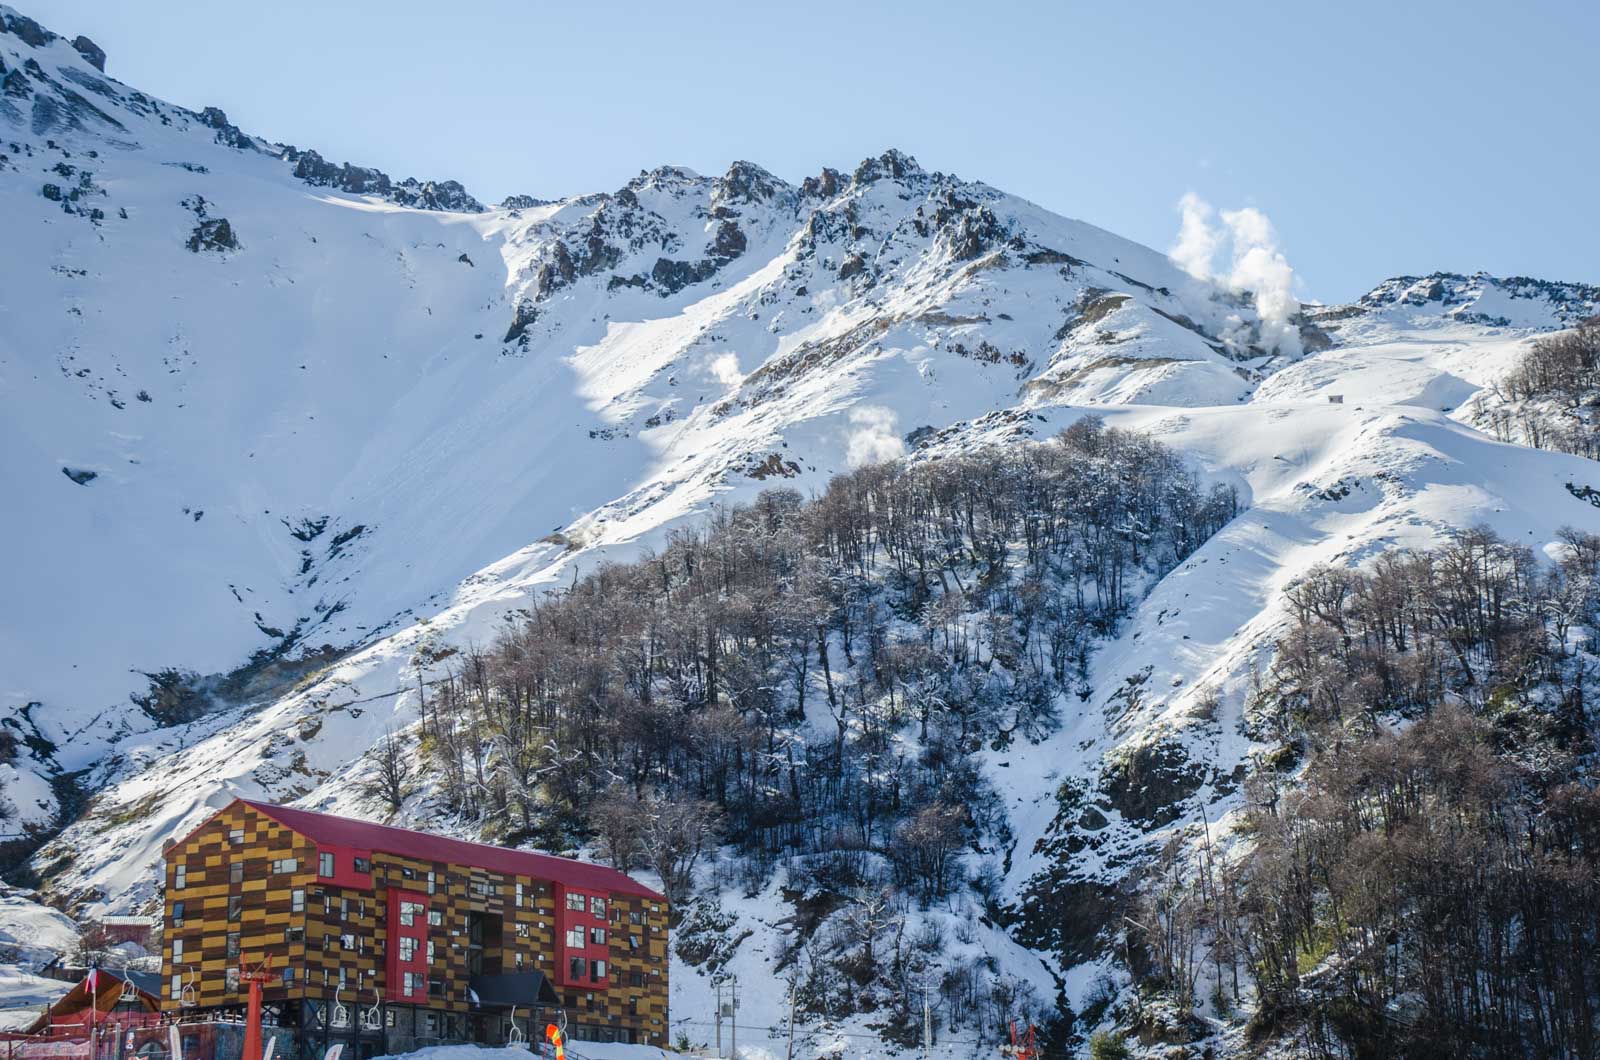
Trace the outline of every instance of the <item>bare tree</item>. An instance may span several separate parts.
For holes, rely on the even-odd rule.
[[[392,730],[386,730],[383,737],[369,754],[372,764],[371,774],[362,786],[362,791],[367,797],[377,799],[384,803],[391,815],[398,813],[411,793],[412,783],[412,766],[403,746]]]

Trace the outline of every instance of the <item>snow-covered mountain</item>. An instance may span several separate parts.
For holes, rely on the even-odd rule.
[[[1576,486],[1600,486],[1594,462],[1498,443],[1453,415],[1506,370],[1531,336],[1600,313],[1600,288],[1454,273],[1391,279],[1351,306],[1310,306],[1281,328],[1263,328],[1252,293],[1194,278],[1158,252],[976,182],[926,170],[897,150],[791,184],[745,161],[711,177],[664,165],[613,191],[550,202],[522,196],[487,209],[453,181],[403,180],[248,135],[214,107],[192,112],[112,79],[103,54],[0,6],[0,482],[12,516],[0,523],[9,607],[0,642],[0,722],[15,736],[0,782],[20,824],[66,828],[31,859],[50,897],[75,909],[136,910],[153,903],[160,844],[238,794],[359,812],[364,751],[417,716],[416,682],[442,649],[489,640],[533,593],[656,544],[724,499],[746,499],[779,482],[809,493],[852,465],[1048,436],[1090,412],[1161,439],[1245,500],[1245,512],[1160,583],[1093,663],[1090,693],[1043,744],[987,754],[983,768],[1005,779],[1013,846],[1002,897],[1039,914],[981,939],[1008,968],[1079,1005],[1110,965],[1062,931],[1093,939],[1097,924],[1074,925],[1140,852],[1214,803],[1222,815],[1254,748],[1238,723],[1249,680],[1286,620],[1281,590],[1317,563],[1355,563],[1392,544],[1427,544],[1476,522],[1540,548],[1565,524],[1600,525]],[[1159,821],[1115,811],[1074,841],[1057,797],[1065,780],[1099,783],[1109,763],[1144,754],[1183,803]],[[781,898],[729,902],[754,933],[730,966],[757,982],[780,943]],[[675,978],[675,1014],[703,1003],[705,983],[690,971]],[[778,996],[755,996],[750,1021],[777,1020]]]

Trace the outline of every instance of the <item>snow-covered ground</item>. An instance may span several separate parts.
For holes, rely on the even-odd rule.
[[[1595,288],[1471,277],[1397,278],[1352,307],[1311,307],[1305,352],[1267,347],[1251,297],[1187,275],[1162,254],[980,184],[926,171],[896,152],[794,186],[743,162],[716,178],[662,166],[613,193],[481,213],[418,209],[303,181],[277,146],[109,79],[60,38],[36,46],[0,32],[5,69],[40,64],[27,95],[0,98],[0,485],[17,516],[0,522],[10,607],[0,640],[0,720],[29,741],[0,770],[0,792],[26,822],[48,822],[58,808],[52,780],[82,769],[95,809],[34,858],[53,895],[93,911],[140,912],[152,905],[161,844],[239,794],[360,813],[361,752],[413,720],[431,649],[486,641],[527,597],[609,557],[634,556],[713,505],[781,484],[809,492],[851,465],[906,453],[924,433],[939,452],[1043,438],[1087,413],[1151,433],[1242,494],[1247,510],[1161,583],[1093,662],[1092,693],[1046,743],[984,754],[1017,835],[1002,896],[1018,903],[1043,871],[1063,779],[1094,779],[1108,755],[1165,740],[1224,778],[1253,751],[1237,724],[1248,681],[1283,624],[1282,589],[1317,563],[1357,563],[1388,546],[1433,544],[1453,529],[1482,522],[1539,550],[1566,524],[1600,528],[1600,513],[1568,487],[1600,486],[1600,464],[1497,443],[1461,420],[1461,409],[1510,366],[1530,337],[1600,310]],[[785,989],[770,972],[788,910],[775,882],[752,899],[730,889],[717,897],[751,934],[728,966],[748,988],[740,1021],[761,1029],[785,1024]],[[1011,976],[1081,1005],[1106,969],[1061,966],[984,923],[966,944]],[[163,729],[127,701],[167,666],[208,677],[221,709]],[[65,948],[71,925],[25,898],[0,897],[0,929],[22,945]],[[711,985],[695,968],[672,967],[673,1034],[710,1042]],[[1114,879],[1128,854],[1161,838],[1115,816],[1077,870]],[[806,1055],[877,1056],[869,1030],[801,1028]],[[237,247],[190,250],[185,241],[216,218],[228,219]],[[977,911],[961,906],[924,915],[975,923]],[[749,1047],[780,1053],[762,1030]]]

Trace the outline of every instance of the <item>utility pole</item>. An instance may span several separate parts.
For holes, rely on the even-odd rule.
[[[786,1055],[786,1060],[793,1060],[794,1030],[795,1008],[796,999],[795,992],[795,985],[792,981],[789,996],[788,1039],[788,1045]]]
[[[923,990],[923,1055],[926,1060],[930,1060],[932,1043],[931,1014],[928,995],[928,987],[925,980]]]
[[[731,1033],[730,1056],[731,1060],[737,1060],[737,1012],[738,1008],[737,975],[731,977],[730,987],[731,993],[731,1006],[730,1011]]]
[[[721,1029],[722,1011],[722,983],[720,978],[714,982],[716,990],[715,1015],[716,1039],[716,1054],[719,1059],[723,1056],[722,1049]]]

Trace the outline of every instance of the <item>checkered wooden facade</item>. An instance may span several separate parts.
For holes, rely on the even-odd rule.
[[[588,898],[604,898],[606,971],[602,982],[592,982],[592,965],[574,982],[559,932],[565,920],[558,906],[570,886],[562,881],[498,872],[469,864],[431,861],[383,850],[367,851],[366,874],[338,862],[332,875],[325,875],[327,849],[248,803],[235,802],[166,852],[163,1009],[242,1006],[247,993],[239,972],[270,958],[272,978],[263,995],[268,1004],[291,1006],[310,999],[331,1012],[337,1002],[356,1014],[378,1003],[428,1010],[427,1024],[440,1038],[466,1036],[449,1030],[470,1026],[468,986],[471,975],[539,971],[554,985],[569,1022],[596,1037],[657,1045],[667,1044],[668,939],[666,903],[660,899],[572,886]],[[398,950],[417,945],[417,960],[403,965],[391,959],[391,935]],[[413,975],[396,974],[402,966],[426,970]],[[392,890],[407,901],[405,909],[390,900]],[[414,928],[403,927],[401,917],[422,921]],[[421,941],[400,943],[402,933]],[[339,849],[334,858],[356,856]]]

